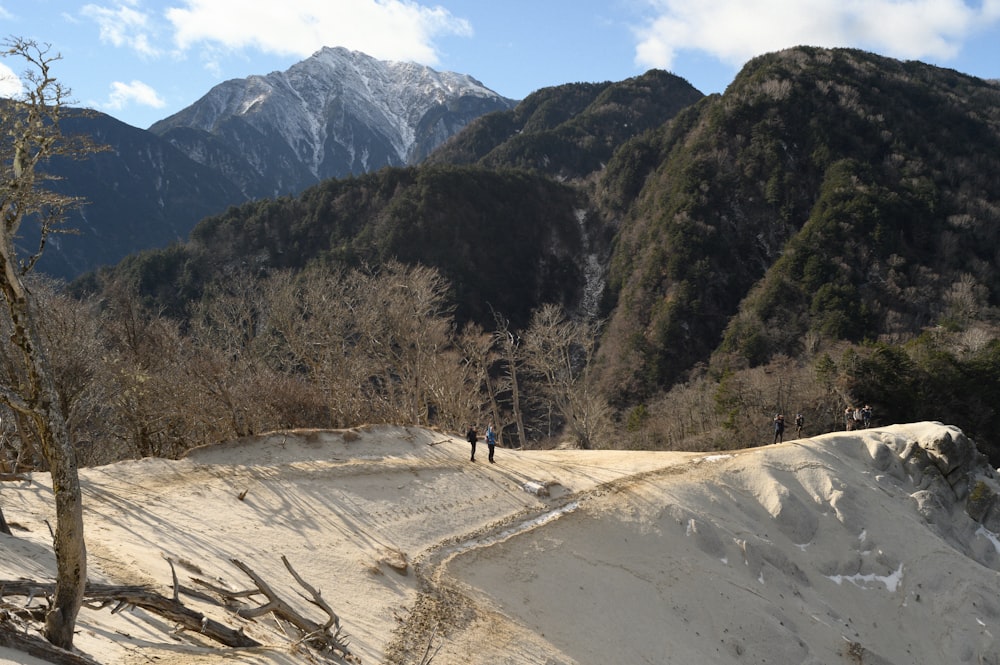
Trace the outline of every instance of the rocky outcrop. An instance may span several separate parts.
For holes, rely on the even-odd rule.
[[[957,537],[964,527],[954,518],[962,513],[993,534],[1000,534],[1000,477],[972,440],[957,428],[945,428],[933,440],[909,440],[898,451],[880,443],[871,451],[874,465],[880,470],[912,484],[914,489],[911,496],[916,503],[918,512],[947,540],[963,550],[970,539]],[[982,561],[984,556],[990,560],[997,559],[996,547],[993,551],[969,552],[970,556]]]

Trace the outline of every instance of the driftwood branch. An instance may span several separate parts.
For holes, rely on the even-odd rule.
[[[271,613],[276,617],[296,627],[302,635],[302,640],[319,649],[329,649],[337,651],[346,656],[350,653],[346,639],[341,634],[339,617],[322,597],[319,591],[304,581],[294,569],[286,557],[282,555],[282,560],[286,568],[304,590],[310,594],[307,600],[321,609],[327,616],[327,620],[322,624],[305,617],[275,593],[267,583],[245,563],[233,558],[232,563],[241,569],[256,584],[256,590],[251,592],[239,592],[241,596],[261,594],[266,598],[267,602],[255,608],[238,610],[237,615],[246,618],[254,618]],[[236,593],[229,596],[234,598]]]
[[[151,612],[207,637],[226,646],[235,647],[248,647],[261,646],[258,642],[247,636],[240,630],[233,629],[200,613],[186,607],[180,602],[163,596],[144,586],[126,586],[89,583],[85,587],[84,601],[88,606],[103,607],[113,603],[117,604],[112,612],[117,612],[124,606],[135,606]],[[17,580],[2,580],[0,584],[0,595],[35,596],[43,594],[50,596],[54,593],[55,583]]]
[[[294,569],[283,554],[281,558],[286,568],[303,589],[309,592],[310,596],[307,600],[321,609],[328,617],[328,621],[321,627],[324,631],[332,627],[340,628],[340,621],[339,617],[329,605],[321,596],[320,591],[316,589],[306,582]]]
[[[282,562],[298,584],[309,595],[299,594],[307,601],[321,610],[326,616],[326,621],[318,622],[303,615],[278,595],[259,575],[243,562],[235,559],[230,560],[253,581],[255,588],[243,591],[231,591],[195,578],[194,582],[208,589],[214,596],[180,585],[172,561],[171,565],[173,598],[166,597],[145,586],[130,586],[87,583],[83,603],[94,610],[113,605],[112,614],[129,607],[138,607],[229,647],[255,647],[261,645],[243,633],[242,629],[233,629],[183,605],[178,598],[181,592],[233,610],[239,617],[251,619],[270,614],[277,619],[293,626],[299,631],[299,640],[321,651],[333,651],[346,658],[351,657],[346,637],[341,634],[340,618],[323,598],[319,590],[307,583],[295,570],[286,557],[282,556]],[[22,596],[30,599],[53,596],[55,583],[24,580],[0,580],[0,600],[5,596]],[[14,641],[28,634],[22,630],[11,630],[11,623],[0,616],[0,646],[9,646],[31,653],[28,649],[5,643],[5,639]],[[267,602],[256,607],[236,609],[239,604],[262,594]],[[46,657],[52,662],[73,665],[93,663],[87,660],[56,660],[53,652]],[[52,646],[38,637],[38,644],[25,645],[34,649]],[[71,657],[76,655],[65,651]]]

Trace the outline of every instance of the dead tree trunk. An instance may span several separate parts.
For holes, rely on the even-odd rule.
[[[37,323],[41,314],[35,309],[33,297],[22,277],[30,272],[41,256],[49,234],[64,220],[66,212],[80,201],[45,189],[45,176],[35,169],[54,155],[75,156],[86,152],[87,141],[73,141],[63,136],[59,128],[60,112],[67,92],[51,74],[50,65],[60,57],[49,55],[49,46],[40,46],[33,41],[13,38],[6,41],[0,55],[21,57],[30,67],[22,82],[27,87],[20,100],[3,106],[0,123],[5,139],[0,147],[0,297],[14,357],[10,361],[15,385],[0,388],[0,400],[33,426],[51,474],[57,518],[54,540],[57,568],[57,583],[44,634],[51,643],[68,650],[72,647],[75,622],[82,601],[87,575],[81,496],[76,457]],[[36,253],[21,261],[16,242],[22,221],[36,215],[42,233]]]

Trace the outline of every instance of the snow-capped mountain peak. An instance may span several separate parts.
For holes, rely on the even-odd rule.
[[[340,177],[381,168],[415,163],[475,118],[487,112],[511,108],[515,102],[497,94],[469,75],[438,71],[416,63],[379,60],[360,52],[339,48],[324,48],[285,71],[223,82],[188,108],[150,127],[199,161],[219,167],[218,160],[245,158],[255,177],[242,177],[249,195],[286,194],[328,177]]]

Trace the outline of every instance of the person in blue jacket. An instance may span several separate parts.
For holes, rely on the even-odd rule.
[[[488,458],[490,463],[495,463],[494,456],[494,451],[496,443],[496,432],[492,423],[490,423],[487,428],[485,436],[489,451]]]

